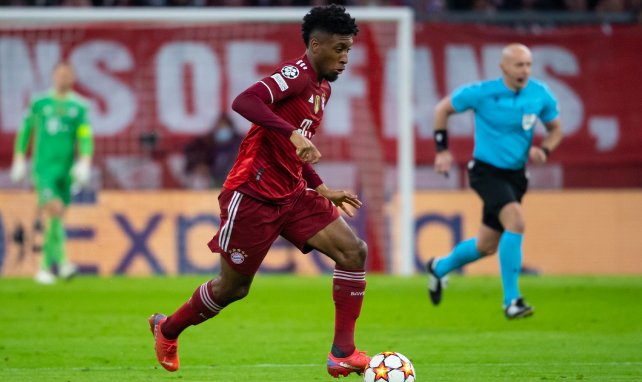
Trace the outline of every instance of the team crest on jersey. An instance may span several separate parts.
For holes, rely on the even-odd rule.
[[[294,79],[298,77],[299,73],[299,69],[297,67],[290,65],[286,65],[288,66],[284,66],[281,70],[281,74],[282,72],[283,76],[289,79]]]
[[[243,250],[239,249],[232,249],[230,252],[230,257],[231,261],[235,264],[240,264],[244,262],[246,257],[247,257],[246,253]]]
[[[536,114],[524,114],[522,120],[522,128],[525,130],[530,130],[535,125],[537,118]]]
[[[314,113],[317,114],[320,108],[321,100],[320,96],[318,95],[316,95],[314,101]]]

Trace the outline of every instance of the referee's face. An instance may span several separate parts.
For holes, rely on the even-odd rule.
[[[502,60],[500,64],[506,85],[513,90],[518,91],[526,86],[531,72],[532,56],[529,49],[522,45],[516,45],[505,48],[502,56]]]

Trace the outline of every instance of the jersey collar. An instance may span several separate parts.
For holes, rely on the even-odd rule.
[[[498,81],[499,85],[504,91],[514,95],[520,94],[527,90],[530,86],[532,81],[532,78],[530,78],[525,87],[520,90],[521,91],[516,91],[508,87],[504,81],[503,77],[499,77],[497,81]]]
[[[318,75],[313,66],[308,58],[306,53],[305,52],[301,58],[301,60],[304,62],[308,69],[306,71],[308,75],[309,75],[316,87],[320,87],[324,80],[318,81]]]

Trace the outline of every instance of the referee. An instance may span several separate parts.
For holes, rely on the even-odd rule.
[[[535,164],[545,163],[562,139],[557,100],[545,84],[529,77],[531,72],[532,55],[528,47],[521,44],[510,44],[503,49],[500,65],[503,74],[501,78],[465,85],[436,104],[434,120],[434,135],[437,151],[435,162],[436,172],[448,175],[453,159],[448,147],[447,120],[451,114],[473,110],[475,117],[475,143],[473,157],[468,166],[470,184],[483,201],[483,211],[482,224],[477,237],[458,243],[449,255],[441,258],[431,258],[427,264],[429,279],[428,288],[431,301],[435,305],[440,303],[447,274],[453,270],[498,251],[504,295],[503,306],[505,315],[509,320],[531,315],[534,309],[525,302],[517,287],[522,261],[522,241],[525,225],[521,203],[528,186],[528,181],[525,166],[528,159]],[[533,131],[538,118],[546,126],[547,134],[540,147],[532,146]]]

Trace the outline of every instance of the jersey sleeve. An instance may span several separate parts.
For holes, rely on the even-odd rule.
[[[547,123],[552,121],[559,116],[559,109],[558,102],[554,95],[548,87],[544,86],[544,106],[540,114],[540,118],[543,123]]]
[[[300,94],[305,88],[307,84],[307,77],[297,66],[290,64],[285,64],[271,75],[260,80],[259,82],[265,86],[269,91],[271,98],[271,103],[275,103],[287,98]]]
[[[87,105],[83,105],[80,110],[80,113],[78,119],[78,125],[76,131],[76,138],[78,146],[78,151],[80,155],[85,156],[93,156],[94,150],[94,144],[93,133],[91,125],[89,119],[89,113]]]
[[[475,109],[480,98],[482,91],[480,84],[473,84],[471,85],[466,85],[459,88],[454,91],[451,96],[451,102],[453,107],[457,112],[461,112],[465,111],[469,109]]]
[[[27,149],[29,144],[34,122],[34,117],[36,110],[37,105],[36,100],[32,101],[30,106],[25,114],[21,128],[18,131],[16,135],[14,147],[14,153],[19,154],[26,154]]]
[[[312,165],[308,163],[304,163],[302,169],[302,178],[307,182],[307,187],[311,189],[315,189],[320,186],[323,182],[319,175],[317,174]]]

